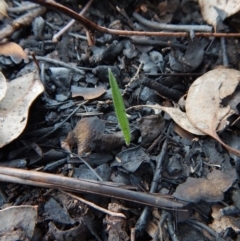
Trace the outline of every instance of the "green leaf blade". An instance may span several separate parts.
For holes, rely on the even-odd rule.
[[[126,144],[129,145],[130,143],[131,137],[129,123],[127,117],[125,108],[122,96],[120,91],[116,80],[110,69],[108,70],[109,74],[109,80],[112,93],[112,97],[116,115],[121,129],[123,133],[125,140]]]

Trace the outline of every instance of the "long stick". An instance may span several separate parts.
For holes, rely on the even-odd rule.
[[[169,209],[180,209],[184,207],[184,204],[173,200],[173,199],[164,197],[159,194],[152,194],[132,191],[119,187],[121,184],[112,183],[87,180],[82,179],[78,179],[51,174],[33,171],[6,167],[0,166],[0,181],[6,182],[10,182],[29,185],[38,186],[49,188],[60,189],[73,192],[80,192],[96,194],[129,201],[146,205],[160,208]]]

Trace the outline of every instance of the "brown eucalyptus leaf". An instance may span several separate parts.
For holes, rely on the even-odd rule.
[[[236,13],[240,10],[240,2],[235,0],[227,0],[229,1],[223,0],[210,0],[212,1],[206,0],[198,0],[198,2],[200,6],[202,15],[204,20],[209,24],[213,25],[215,30],[216,30],[219,19],[223,20],[222,21],[226,18]]]
[[[203,75],[193,82],[189,89],[188,95],[186,101],[186,113],[187,117],[191,123],[195,127],[202,132],[211,136],[218,141],[227,149],[234,154],[240,156],[240,151],[237,150],[230,147],[221,141],[216,132],[219,125],[223,126],[227,126],[227,117],[234,113],[231,111],[229,106],[225,107],[220,106],[222,99],[232,94],[236,88],[239,82],[240,78],[240,72],[236,70],[232,69],[219,68],[210,71]]]
[[[5,42],[0,44],[0,55],[2,55],[6,57],[10,57],[12,61],[16,64],[18,64],[22,62],[22,59],[26,64],[29,61],[28,58],[27,54],[24,51],[21,46],[14,42]]]
[[[206,176],[208,178],[196,178],[188,177],[186,181],[178,186],[173,194],[175,198],[189,202],[197,203],[198,201],[215,202],[222,201],[224,197],[224,193],[230,188],[237,179],[237,175],[236,170],[233,168],[225,172],[218,170],[214,170]]]
[[[72,85],[71,88],[72,96],[73,98],[78,97],[80,96],[84,98],[84,100],[90,100],[95,99],[99,97],[105,93],[106,91],[103,87],[89,88],[77,86]]]
[[[7,90],[7,85],[6,80],[3,74],[0,72],[0,102],[1,100],[5,95]]]
[[[23,76],[13,80],[7,83],[7,91],[5,96],[0,102],[0,148],[4,146],[9,143],[20,135],[24,129],[26,125],[28,117],[28,111],[30,106],[39,94],[43,92],[44,88],[41,82],[37,73],[32,72]]]

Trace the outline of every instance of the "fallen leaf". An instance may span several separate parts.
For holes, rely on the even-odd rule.
[[[37,220],[37,206],[21,205],[23,206],[14,206],[4,209],[0,211],[0,232],[1,240],[5,240],[8,241],[13,240],[17,240],[15,239],[9,239],[10,234],[16,230],[18,229],[22,231],[28,239],[29,240],[31,240],[34,232],[35,227]]]
[[[224,126],[228,125],[227,118],[235,112],[231,111],[229,106],[223,107],[220,106],[222,99],[232,94],[236,88],[239,82],[240,78],[240,72],[232,69],[219,68],[210,71],[203,75],[193,82],[189,89],[186,101],[186,114],[188,119],[192,125],[202,132],[211,136],[219,142],[228,150],[234,154],[240,156],[240,151],[237,150],[230,147],[222,141],[218,136],[216,132],[219,125]]]
[[[12,61],[16,64],[22,63],[21,62],[23,59],[25,63],[28,63],[29,60],[27,55],[24,51],[21,46],[16,43],[12,42],[7,42],[5,43],[1,43],[0,46],[0,55],[2,55],[6,57],[10,57]]]
[[[83,118],[78,122],[73,131],[69,133],[67,138],[64,141],[62,145],[64,144],[63,148],[70,150],[71,146],[77,145],[78,149],[78,155],[82,155],[89,152],[94,151],[98,152],[99,151],[107,150],[111,150],[121,146],[124,144],[124,139],[121,131],[113,134],[108,134],[104,133],[105,125],[104,121],[95,116],[93,117]]]
[[[0,20],[4,19],[3,18],[8,16],[7,13],[7,2],[6,4],[5,0],[0,0]]]
[[[223,100],[223,104],[225,105],[229,105],[232,110],[234,110],[235,113],[240,114],[240,104],[239,106],[240,102],[240,86],[238,85],[237,89],[235,91],[232,95],[227,97]]]
[[[196,203],[202,200],[208,202],[215,202],[222,201],[224,197],[223,192],[227,191],[232,185],[236,181],[237,177],[236,170],[232,169],[226,173],[222,171],[217,170],[213,170],[212,172],[207,175],[207,178],[196,178],[188,177],[186,181],[178,186],[176,190],[173,194],[174,197],[184,201]]]
[[[6,80],[3,74],[0,72],[0,102],[2,100],[6,93],[7,89],[7,85]]]
[[[9,143],[20,135],[24,129],[26,125],[28,116],[28,110],[31,104],[36,98],[40,94],[43,92],[44,88],[39,78],[38,74],[32,72],[7,83],[7,91],[5,97],[1,100],[0,105],[0,148],[4,146]]]
[[[103,95],[106,91],[103,87],[89,88],[82,87],[76,86],[72,85],[74,86],[71,86],[72,98],[78,97],[80,96],[84,98],[84,100],[90,100],[95,99]]]
[[[232,228],[235,232],[240,232],[239,223],[240,219],[238,218],[234,218],[226,216],[222,216],[221,213],[221,209],[224,207],[220,205],[213,205],[212,208],[212,212],[213,222],[209,225],[212,229],[218,233],[225,233],[228,228]]]
[[[227,0],[229,1],[223,0],[210,0],[212,1],[206,0],[198,0],[198,2],[200,6],[202,15],[204,20],[209,24],[213,25],[215,30],[217,29],[217,25],[219,20],[224,20],[228,17],[236,13],[240,10],[240,2],[235,0]]]

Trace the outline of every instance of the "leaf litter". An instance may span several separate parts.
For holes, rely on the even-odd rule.
[[[228,150],[236,155],[240,156],[240,151],[237,150],[230,147],[222,141],[217,134],[216,130],[220,124],[225,128],[228,123],[227,118],[234,113],[229,106],[223,107],[219,106],[224,98],[232,94],[236,88],[239,82],[240,78],[240,72],[233,69],[218,68],[208,72],[193,82],[189,89],[186,101],[186,114],[188,119],[192,125],[202,132],[211,136],[219,142]]]
[[[193,81],[194,77],[186,77],[184,73],[196,71],[204,74],[206,63],[209,70],[216,64],[215,59],[210,57],[214,52],[208,42],[204,43],[205,39],[171,38],[171,42],[158,41],[162,38],[136,38],[148,46],[135,45],[136,42],[120,38],[111,39],[110,35],[98,35],[96,47],[88,48],[87,41],[66,35],[59,39],[57,46],[48,41],[52,36],[47,22],[60,28],[65,17],[49,9],[39,28],[34,23],[28,37],[19,41],[23,49],[29,49],[41,57],[41,76],[46,88],[41,100],[42,110],[47,112],[46,116],[37,116],[36,125],[29,125],[30,130],[15,142],[6,147],[10,149],[8,160],[20,156],[25,158],[24,166],[40,168],[44,164],[49,163],[42,171],[55,171],[59,174],[79,178],[97,180],[98,177],[83,164],[80,158],[69,157],[66,151],[58,150],[63,155],[50,158],[48,154],[69,134],[64,144],[67,151],[77,152],[87,161],[103,180],[109,181],[109,187],[114,182],[124,184],[148,193],[151,182],[158,184],[158,195],[172,193],[177,185],[186,190],[179,198],[193,203],[198,209],[201,205],[198,201],[209,201],[208,208],[215,201],[227,199],[232,190],[225,194],[232,186],[238,190],[237,184],[233,185],[236,179],[236,174],[231,167],[234,159],[237,172],[238,157],[229,155],[216,140],[208,136],[196,138],[194,135],[200,136],[209,135],[197,127],[195,121],[189,118],[184,106],[175,103],[185,94],[189,86],[189,81]],[[110,241],[123,233],[127,240],[129,230],[116,219],[105,218],[106,223],[101,223],[101,217],[88,208],[84,209],[70,199],[66,205],[62,205],[62,198],[56,197],[57,190],[48,192],[32,202],[43,202],[45,210],[40,225],[47,221],[49,225],[45,225],[46,236],[41,238],[48,239],[48,234],[58,240],[85,238],[81,230],[82,226],[98,240],[102,239],[98,235],[105,225],[109,227],[104,234]],[[113,68],[120,87],[132,81],[132,76],[137,79],[124,93],[124,104],[131,106],[140,102],[152,107],[155,112],[154,117],[151,109],[144,108],[142,111],[130,112],[128,118],[131,123],[131,130],[137,131],[137,136],[132,135],[131,148],[126,147],[116,119],[111,101],[107,72],[108,68]],[[143,3],[138,9],[139,15],[144,12],[144,18],[156,18],[170,12],[173,20],[182,24],[203,23],[197,2],[179,4],[179,1],[168,1],[168,9],[163,13],[157,12],[150,2]],[[226,117],[236,111],[239,99],[235,98],[231,107],[221,107],[227,105],[219,92],[217,116],[203,123],[212,125],[211,133],[223,130],[227,125]],[[154,211],[152,223],[168,224],[162,226],[162,230],[157,226],[152,238],[156,240],[159,230],[163,232],[162,240],[175,239],[166,228],[173,223],[174,214],[159,209]],[[17,69],[9,69],[13,66],[19,68],[26,64],[24,51],[19,49],[23,55],[16,56],[5,49],[7,55],[0,55],[4,71],[14,79]],[[172,233],[182,240],[206,239],[204,230],[192,236],[183,231],[183,224],[190,233],[195,229],[182,220],[177,223],[180,232]],[[128,220],[123,220],[129,228],[138,225],[135,220],[141,208],[138,206],[127,213]],[[170,74],[178,75],[179,70],[185,77],[175,77],[174,84],[170,84],[172,78],[152,77],[155,75],[168,74],[170,70]],[[55,126],[62,126],[49,138],[44,137],[44,142],[35,140],[52,128],[55,132]],[[112,26],[108,21],[114,19],[110,11],[106,11],[100,22],[107,26]],[[160,167],[164,138],[169,139],[162,167]],[[146,31],[149,30],[129,17],[132,27]],[[175,107],[155,105],[163,99],[167,99]],[[166,128],[171,118],[183,128],[173,127]],[[208,225],[211,221],[209,213],[203,210],[194,212],[209,218]],[[121,202],[122,207],[121,212],[126,212],[127,208],[123,202],[112,198],[111,203]],[[70,91],[71,85],[78,88],[75,100]],[[65,63],[65,71],[50,66]],[[219,52],[219,42],[217,38],[211,45]],[[97,199],[93,201],[106,206],[106,200]],[[82,34],[77,25],[70,31]],[[61,214],[66,209],[65,214],[75,221],[71,222]],[[237,144],[232,145],[221,135],[224,141],[235,148],[239,148]],[[120,29],[125,29],[126,21],[123,25],[119,19]],[[196,111],[204,114],[201,104]],[[81,218],[84,222],[72,228]],[[138,81],[141,75],[145,77],[146,81]],[[220,16],[225,14],[215,6]],[[58,61],[47,63],[50,57]],[[159,110],[163,110],[169,114],[162,115]],[[161,175],[155,180],[155,171]],[[138,64],[142,58],[144,67]],[[181,7],[184,13],[176,12]],[[28,70],[32,70],[33,66],[28,65]],[[102,182],[94,182],[101,187]],[[200,104],[192,101],[193,106]],[[3,88],[2,98],[6,94]],[[218,91],[223,84],[216,87]],[[30,111],[40,112],[34,108]],[[145,86],[142,91],[139,85]],[[76,113],[74,105],[78,105]],[[84,102],[79,97],[89,101]],[[223,134],[228,133],[233,134],[226,130]],[[230,167],[230,173],[225,171]],[[126,6],[127,13],[131,12]],[[5,156],[0,155],[1,161]],[[72,64],[77,67],[71,69]],[[230,102],[234,100],[230,95]],[[186,215],[180,213],[181,218]],[[190,215],[199,220],[197,216]],[[213,102],[208,101],[208,106]],[[104,160],[103,155],[108,155]],[[52,202],[53,197],[57,202]],[[36,32],[37,27],[40,31]],[[29,35],[33,32],[34,36]]]
[[[39,79],[38,73],[32,72],[7,83],[7,89],[6,93],[4,97],[0,102],[0,148],[6,145],[19,136],[22,132],[27,124],[29,108],[38,95],[42,93],[44,89],[43,85]]]
[[[228,125],[227,118],[234,114],[234,111],[228,106],[222,108],[221,103],[224,98],[233,94],[240,80],[240,71],[221,67],[210,71],[195,80],[189,89],[185,104],[186,112],[184,112],[178,107],[167,107],[156,104],[154,105],[141,105],[128,108],[128,110],[135,108],[139,108],[146,107],[167,112],[178,125],[190,133],[197,135],[208,135],[214,138],[220,143],[229,151],[238,156],[240,156],[240,151],[232,148],[222,141],[217,134],[217,131],[222,130]]]

